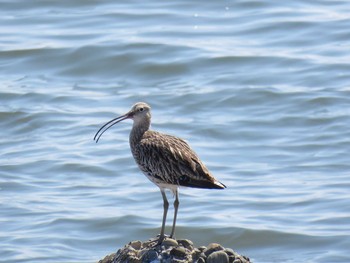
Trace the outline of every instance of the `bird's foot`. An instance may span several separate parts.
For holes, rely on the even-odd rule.
[[[163,242],[167,237],[166,235],[158,235],[157,238],[158,236],[158,240],[156,246],[161,246]]]
[[[163,242],[167,237],[166,235],[160,236],[162,235],[157,235],[157,237],[153,239],[149,240],[148,244],[147,245],[148,248],[154,248],[159,247],[161,246]]]

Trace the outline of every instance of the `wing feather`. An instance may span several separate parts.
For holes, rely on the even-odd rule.
[[[137,146],[138,148],[137,152],[141,154],[138,157],[140,168],[147,174],[159,181],[169,184],[202,188],[224,188],[224,185],[216,181],[209,171],[201,161],[197,155],[184,140],[174,136],[168,135],[153,131],[147,131],[144,135],[141,141]]]

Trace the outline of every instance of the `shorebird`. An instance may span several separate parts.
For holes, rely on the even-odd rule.
[[[94,139],[97,143],[104,132],[114,125],[124,120],[129,119],[133,119],[133,126],[129,137],[129,141],[132,154],[141,171],[145,174],[148,179],[159,187],[163,200],[163,216],[161,230],[158,241],[158,245],[164,240],[165,236],[164,232],[169,204],[166,196],[165,189],[170,189],[173,193],[175,198],[174,203],[174,214],[171,234],[170,238],[174,238],[177,215],[179,204],[178,188],[181,186],[188,187],[214,189],[223,189],[227,187],[217,180],[209,171],[196,154],[185,141],[177,137],[150,130],[151,120],[151,107],[142,101],[132,106],[131,110],[123,115],[113,119],[102,126],[97,132]]]

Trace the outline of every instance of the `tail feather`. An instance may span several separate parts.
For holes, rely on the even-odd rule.
[[[212,181],[193,180],[190,180],[188,181],[183,182],[182,181],[181,186],[183,186],[195,188],[213,189],[223,189],[227,187],[219,181],[210,182]]]
[[[222,189],[227,188],[226,185],[225,185],[222,183],[218,181],[215,181],[214,184],[215,184],[220,188],[218,189]]]

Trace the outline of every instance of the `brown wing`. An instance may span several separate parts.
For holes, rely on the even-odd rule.
[[[172,136],[152,131],[147,131],[144,135],[140,143],[137,147],[140,154],[138,160],[141,169],[148,174],[156,179],[158,182],[161,181],[168,184],[200,188],[225,188],[225,186],[219,182],[213,177],[205,166],[200,160],[196,154],[185,141],[177,137]]]

